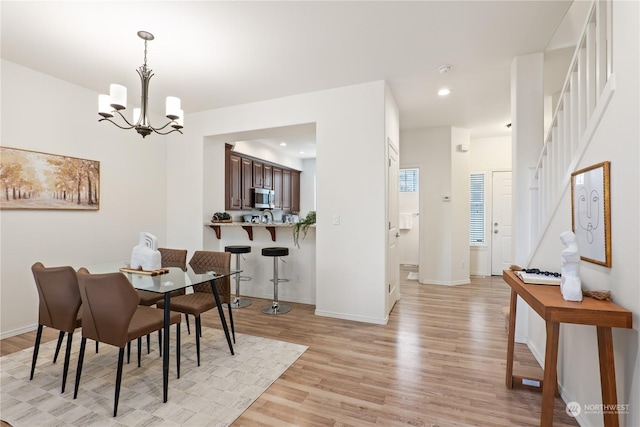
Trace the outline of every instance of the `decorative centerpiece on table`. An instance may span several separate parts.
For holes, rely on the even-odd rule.
[[[298,222],[293,224],[293,236],[294,244],[300,249],[299,241],[300,233],[301,231],[303,240],[306,236],[308,228],[312,225],[316,223],[316,211],[310,211],[305,218]]]
[[[211,221],[213,223],[231,223],[232,221],[231,215],[225,212],[217,212],[213,214]]]

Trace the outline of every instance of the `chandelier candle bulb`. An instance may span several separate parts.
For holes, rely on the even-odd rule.
[[[113,117],[113,114],[111,114],[112,108],[110,105],[110,96],[105,94],[100,94],[99,97],[99,115],[106,118]]]
[[[110,84],[110,99],[111,103],[110,104],[113,108],[117,110],[126,109],[127,99],[127,91],[126,87],[121,85],[115,84]]]
[[[172,120],[175,120],[181,117],[181,102],[179,98],[172,96],[168,96],[166,99],[166,117]]]

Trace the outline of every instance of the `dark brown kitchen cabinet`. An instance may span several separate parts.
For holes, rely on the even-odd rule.
[[[253,181],[253,163],[251,159],[241,157],[242,181],[242,209],[252,209],[253,205],[252,197]]]
[[[290,211],[295,212],[299,212],[300,208],[300,171],[291,170],[291,200]]]
[[[252,162],[253,166],[253,187],[256,188],[263,188],[263,164],[264,163],[253,160]]]
[[[225,148],[225,210],[253,210],[253,188],[260,188],[273,189],[275,194],[275,208],[289,211],[298,212],[300,203],[300,171],[295,170],[237,153],[232,151],[232,146],[228,144]]]
[[[263,188],[268,189],[273,189],[273,166],[265,163],[263,166]]]
[[[282,210],[291,210],[291,170],[283,169],[282,190]]]
[[[225,210],[242,209],[242,203],[241,157],[232,153],[230,144],[225,147],[225,164],[226,174],[225,197]]]
[[[282,189],[283,169],[274,165],[273,170],[273,187],[275,195],[275,209],[282,209]]]

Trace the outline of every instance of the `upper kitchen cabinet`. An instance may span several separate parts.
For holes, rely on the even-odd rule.
[[[300,171],[284,167],[232,151],[232,146],[228,144],[225,148],[225,163],[226,172],[225,193],[225,210],[253,210],[253,188],[260,188],[273,189],[275,194],[275,209],[289,210],[299,212],[300,196]]]
[[[291,174],[291,198],[290,211],[295,212],[300,212],[300,172],[292,169]]]
[[[252,161],[253,165],[253,187],[256,188],[263,188],[264,177],[263,174],[263,163],[259,161],[255,160]]]
[[[283,170],[281,167],[275,166],[273,168],[273,187],[275,194],[275,209],[282,209],[282,190]]]
[[[226,159],[225,163],[226,171],[225,202],[225,210],[236,210],[242,208],[242,180],[241,157],[231,153],[231,146],[226,146]]]
[[[263,188],[268,189],[273,189],[273,166],[265,163],[263,166]]]
[[[253,164],[252,160],[244,157],[241,158],[242,180],[242,209],[253,209],[253,196],[252,192],[253,186]]]

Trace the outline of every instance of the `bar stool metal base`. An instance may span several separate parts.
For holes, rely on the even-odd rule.
[[[234,308],[243,308],[252,305],[252,300],[239,298],[236,297],[232,303],[231,302],[231,307]]]
[[[231,302],[230,307],[236,309],[247,307],[251,305],[252,301],[249,299],[244,298],[240,298],[240,281],[248,281],[252,279],[249,277],[239,275],[241,274],[236,274],[235,278],[236,282],[235,289],[235,296],[233,302]],[[225,252],[229,252],[236,255],[236,269],[241,271],[240,264],[240,258],[241,254],[250,253],[251,251],[251,247],[242,245],[236,245],[232,246],[225,246]]]
[[[291,307],[287,305],[274,302],[272,305],[263,307],[261,310],[261,313],[274,315],[287,313],[287,312],[291,311]]]

